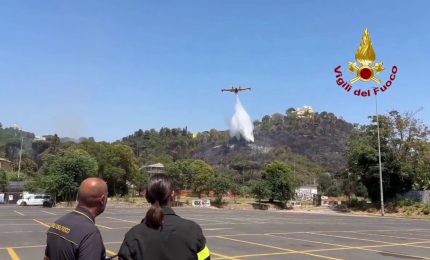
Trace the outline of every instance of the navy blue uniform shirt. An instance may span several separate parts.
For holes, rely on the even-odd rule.
[[[54,224],[52,224],[47,233],[47,245],[45,251],[45,260],[73,260],[77,259],[82,260],[94,260],[105,259],[106,254],[102,238],[99,230],[95,225],[95,220],[92,216],[89,211],[78,206],[76,209],[57,220]]]

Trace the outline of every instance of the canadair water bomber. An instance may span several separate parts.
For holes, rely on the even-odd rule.
[[[230,92],[234,92],[236,94],[241,91],[250,90],[252,89],[250,88],[243,88],[239,86],[240,87],[233,87],[226,89],[222,89],[222,92],[226,91]]]

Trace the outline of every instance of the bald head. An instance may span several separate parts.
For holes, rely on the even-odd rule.
[[[78,199],[79,205],[89,208],[93,208],[97,209],[102,205],[103,207],[99,214],[103,212],[107,197],[108,190],[106,182],[99,178],[92,177],[84,180],[81,184],[79,188],[78,195]]]

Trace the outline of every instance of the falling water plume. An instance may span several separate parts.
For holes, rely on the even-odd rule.
[[[244,108],[241,103],[238,95],[236,95],[236,99],[235,112],[231,120],[230,129],[230,136],[232,137],[234,136],[239,139],[241,135],[245,140],[250,142],[254,142],[253,128],[253,124],[250,117]]]

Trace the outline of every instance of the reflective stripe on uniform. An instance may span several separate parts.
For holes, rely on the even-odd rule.
[[[199,252],[198,251],[197,257],[198,255],[198,260],[203,260],[207,259],[210,255],[210,251],[208,247],[206,246],[205,245],[204,249]]]

